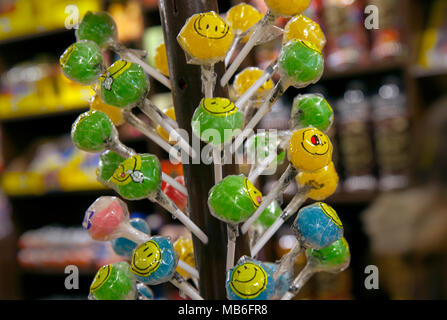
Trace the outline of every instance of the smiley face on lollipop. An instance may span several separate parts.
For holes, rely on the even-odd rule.
[[[158,244],[154,241],[150,240],[137,247],[132,257],[132,271],[136,274],[142,276],[148,276],[152,273],[158,269],[162,260],[162,252]]]

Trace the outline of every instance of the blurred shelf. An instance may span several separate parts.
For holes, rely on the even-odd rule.
[[[323,201],[327,203],[333,205],[361,205],[368,204],[376,199],[380,193],[379,191],[367,191],[349,192],[341,191],[336,193]],[[293,195],[288,194],[284,194],[284,202],[287,203],[292,199]],[[305,204],[311,204],[317,202],[317,201],[311,199],[307,199]]]
[[[61,35],[67,33],[72,33],[75,31],[71,29],[62,28],[58,28],[56,29],[39,32],[26,34],[9,38],[1,39],[0,42],[0,47],[3,46],[13,44],[30,40],[33,40],[45,37],[50,37],[56,35]]]
[[[0,122],[13,122],[33,120],[37,120],[45,118],[55,117],[69,115],[83,112],[88,110],[90,108],[87,106],[78,106],[71,108],[63,108],[49,112],[45,112],[37,111],[34,113],[20,114],[3,117],[0,117]]]
[[[31,198],[42,197],[84,197],[97,196],[111,194],[115,194],[114,191],[101,186],[100,188],[96,189],[90,189],[67,191],[60,190],[44,192],[45,193],[28,193],[24,192],[23,194],[6,194],[10,199],[15,200],[23,200]]]
[[[414,78],[421,79],[425,78],[443,76],[447,76],[447,67],[431,68],[424,68],[419,66],[415,66],[411,68],[411,74]]]

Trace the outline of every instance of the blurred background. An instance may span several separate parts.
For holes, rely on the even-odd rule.
[[[350,244],[352,257],[351,267],[339,275],[317,274],[297,297],[304,299],[447,299],[447,149],[442,142],[447,140],[447,2],[442,0],[313,0],[305,14],[321,25],[327,38],[325,50],[325,72],[319,83],[301,90],[290,88],[260,124],[260,128],[287,129],[292,101],[299,92],[323,93],[335,111],[335,124],[329,132],[335,148],[334,159],[341,179],[336,193],[327,200],[337,211],[345,227],[345,236]],[[88,110],[92,90],[69,81],[60,72],[58,57],[75,40],[74,29],[66,30],[64,23],[69,14],[67,5],[77,5],[81,18],[86,11],[108,10],[118,25],[119,40],[128,47],[148,50],[147,61],[153,64],[154,49],[163,41],[157,0],[102,1],[88,0],[10,0],[0,2],[0,253],[0,299],[85,299],[94,274],[101,265],[123,259],[114,253],[109,244],[92,241],[80,226],[86,209],[98,196],[114,194],[95,181],[95,170],[100,156],[74,150],[69,135],[71,125],[80,112]],[[140,217],[147,221],[152,231],[176,238],[185,233],[161,208],[147,201],[128,202],[132,217]],[[182,176],[182,166],[173,166],[164,152],[127,125],[121,125],[119,131],[121,140],[138,151],[156,153],[163,161],[163,171],[174,177]],[[266,261],[275,261],[291,248],[294,242],[291,230],[285,225],[260,255]],[[258,65],[264,68],[278,55],[282,41],[276,40],[255,48],[241,67]],[[161,85],[152,80],[150,96],[162,110],[171,107],[171,94]],[[67,290],[64,286],[64,267],[71,263],[80,268],[80,290]],[[374,4],[379,10],[379,29],[365,29],[365,8]],[[368,290],[365,286],[367,265],[377,265],[379,272],[379,288]],[[169,284],[154,287],[155,297],[161,299],[181,299],[176,289]],[[276,175],[262,177],[261,185],[265,194],[282,172],[283,166]],[[221,15],[240,1],[218,0]],[[288,202],[297,189],[293,184],[284,195],[284,204]],[[246,1],[265,13],[264,1]],[[118,57],[108,51],[105,58],[109,64]],[[278,19],[275,24],[283,27],[288,20]]]

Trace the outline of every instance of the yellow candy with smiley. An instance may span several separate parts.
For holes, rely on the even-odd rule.
[[[315,22],[309,18],[303,15],[298,15],[291,18],[285,27],[284,30],[283,44],[285,44],[291,40],[304,40],[309,42],[316,46],[321,53],[326,43],[326,39],[324,34],[319,24]]]
[[[336,190],[338,183],[339,178],[337,173],[333,162],[331,161],[328,165],[323,168],[313,172],[305,172],[303,171],[298,174],[296,178],[298,184],[304,186],[310,186],[311,188],[308,193],[308,197],[314,200],[319,201],[323,200],[332,195]]]
[[[272,13],[277,16],[291,16],[300,14],[305,11],[310,4],[311,0],[264,0],[266,4],[269,8]]]
[[[218,14],[213,11],[196,14],[189,18],[181,30],[177,37],[177,41],[182,48],[190,57],[192,62],[198,64],[213,64],[223,60],[224,59],[234,40],[234,35],[231,28]]]
[[[296,168],[303,171],[315,171],[324,167],[330,163],[332,158],[333,146],[328,136],[319,130],[314,128],[305,128],[293,132],[289,140],[288,157],[292,165]]]
[[[263,14],[254,7],[245,3],[241,3],[229,9],[226,15],[226,20],[227,22],[236,34],[240,34],[246,31],[257,23],[263,18]],[[247,42],[250,36],[245,36],[241,42]]]

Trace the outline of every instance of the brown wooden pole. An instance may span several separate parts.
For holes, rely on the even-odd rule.
[[[209,236],[209,244],[203,245],[198,238],[193,237],[195,257],[200,276],[200,293],[206,299],[226,299],[225,289],[226,247],[227,243],[226,224],[216,219],[210,215],[208,207],[208,192],[214,184],[214,169],[212,164],[208,165],[202,163],[196,164],[191,163],[183,165],[185,181],[189,196],[189,209],[191,219]],[[188,64],[184,52],[178,44],[176,37],[188,18],[194,14],[202,12],[212,11],[218,12],[217,0],[159,0],[161,21],[164,32],[164,38],[166,46],[176,119],[180,127],[188,132],[191,142],[193,138],[191,131],[191,119],[194,112],[203,96],[201,89],[201,75],[200,66]],[[248,253],[248,242],[246,237],[238,237],[236,259],[242,255]],[[228,97],[228,90],[216,84],[214,95],[221,97]],[[237,167],[233,165],[224,165],[224,175],[237,174]],[[223,63],[214,66],[218,81],[225,70]],[[201,150],[195,150],[200,155]]]

